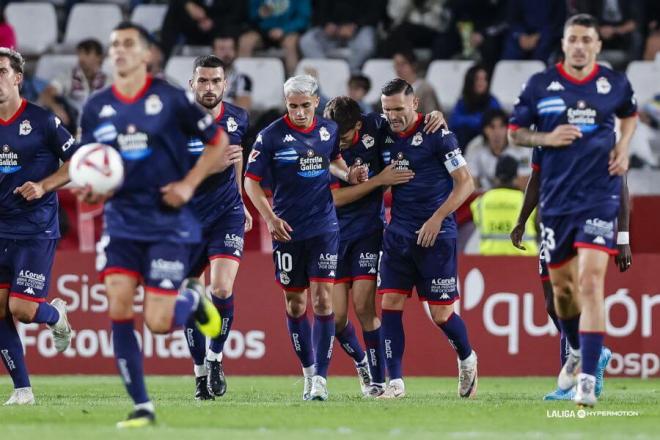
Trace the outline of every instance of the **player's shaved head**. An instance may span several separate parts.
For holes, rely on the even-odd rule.
[[[404,95],[411,95],[415,92],[412,87],[408,82],[403,79],[399,78],[395,78],[384,85],[381,90],[382,95],[387,96],[392,96],[397,94],[404,93]]]
[[[149,33],[145,28],[140,25],[133,22],[127,21],[123,21],[118,24],[113,30],[113,32],[125,30],[135,30],[139,37],[139,41],[146,47],[150,47],[152,43],[152,38]]]
[[[565,23],[564,28],[564,33],[570,26],[580,26],[588,28],[593,28],[598,34],[598,22],[596,18],[591,15],[582,13],[584,14],[577,14],[570,17]]]

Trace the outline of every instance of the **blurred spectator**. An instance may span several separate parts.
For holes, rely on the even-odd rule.
[[[303,57],[308,58],[328,57],[335,50],[341,47],[346,47],[351,51],[348,60],[349,66],[352,72],[359,71],[365,60],[374,54],[376,42],[376,29],[380,18],[378,6],[379,0],[318,0],[315,4],[314,14],[317,19],[314,27],[305,33],[300,40],[300,47]]]
[[[622,69],[632,59],[641,57],[643,40],[640,33],[637,29],[641,23],[640,6],[639,0],[584,0],[577,3],[579,11],[593,15],[599,22],[599,32],[602,42],[602,48],[599,58],[610,62],[615,69]]]
[[[480,59],[490,72],[494,66],[501,56],[504,39],[508,26],[506,22],[507,16],[507,0],[453,0],[451,6],[454,11],[459,32],[462,38],[463,50],[464,57]],[[477,56],[471,52],[477,52]],[[466,43],[469,49],[466,50]]]
[[[415,93],[419,100],[419,105],[417,111],[426,114],[436,110],[440,110],[440,104],[432,87],[425,79],[418,77],[417,69],[418,65],[416,55],[411,51],[396,52],[393,57],[394,69],[397,76],[403,79],[413,86]]]
[[[215,38],[213,42],[213,53],[223,62],[226,81],[227,85],[224,94],[224,100],[245,109],[249,112],[252,106],[252,93],[253,85],[250,77],[236,70],[234,63],[237,53],[237,40],[234,36],[220,35]]]
[[[26,71],[23,76],[23,80],[20,86],[20,91],[21,97],[25,99],[30,102],[37,104],[42,93],[48,85],[47,81],[32,74],[30,74]]]
[[[75,133],[77,128],[78,119],[84,103],[91,93],[104,87],[108,81],[107,75],[102,71],[103,51],[101,43],[94,39],[87,39],[80,42],[76,47],[78,62],[70,71],[51,81],[41,95],[40,100],[43,105],[55,113],[70,132]]]
[[[484,112],[490,109],[497,109],[501,108],[500,104],[496,98],[490,93],[490,80],[489,75],[485,67],[481,65],[476,65],[469,68],[466,74],[462,91],[462,95],[456,104],[451,114],[449,121],[449,127],[456,135],[461,146],[465,146],[475,137],[481,133],[482,121]]]
[[[645,167],[658,168],[660,164],[657,156],[654,152],[653,146],[655,145],[656,149],[660,149],[660,94],[657,94],[649,101],[640,106],[639,111],[639,121],[630,143],[630,168],[643,168]]]
[[[149,60],[147,64],[147,71],[151,76],[161,78],[165,78],[164,69],[164,54],[161,46],[158,41],[153,40],[150,49],[150,56]]]
[[[371,82],[369,78],[361,74],[354,74],[349,78],[348,85],[348,96],[357,102],[362,113],[369,113],[373,111],[373,107],[364,100],[371,88]]]
[[[495,187],[496,165],[499,158],[504,155],[513,157],[519,164],[516,184],[517,188],[524,188],[531,172],[530,164],[532,149],[508,145],[507,130],[508,116],[504,111],[497,109],[484,113],[482,135],[474,139],[467,147],[465,157],[471,173],[475,180],[476,187],[482,190],[487,190]]]
[[[502,58],[512,60],[536,59],[547,63],[553,52],[558,48],[567,14],[566,0],[509,0],[508,16],[509,30],[506,40]]]
[[[480,235],[480,255],[523,255],[536,256],[538,252],[536,241],[536,229],[534,221],[530,218],[526,225],[523,243],[525,251],[520,250],[511,245],[510,234],[516,224],[520,210],[523,204],[524,194],[514,183],[517,176],[518,162],[510,156],[504,155],[497,160],[495,167],[495,186],[474,200],[470,205],[474,223]]]
[[[660,52],[660,1],[656,0],[646,0],[645,13],[646,23],[644,30],[646,37],[643,59],[650,61],[655,60],[656,54]]]
[[[239,57],[251,57],[256,48],[267,48],[273,46],[279,46],[284,50],[285,66],[288,75],[293,75],[298,61],[298,42],[300,34],[309,27],[311,15],[311,5],[310,0],[249,0],[248,16],[253,29],[241,35],[239,42]]]
[[[161,34],[162,47],[165,59],[169,58],[174,47],[182,38],[187,45],[211,45],[213,36],[220,32],[238,37],[243,30],[247,17],[247,0],[170,0],[168,9],[164,19]]]
[[[7,22],[5,15],[5,9],[9,1],[0,1],[0,47],[5,47],[13,49],[16,49],[16,38],[14,30],[11,24]]]
[[[390,56],[395,52],[412,50],[414,48],[430,48],[432,59],[447,59],[459,52],[461,48],[460,37],[454,23],[452,10],[450,9],[448,0],[389,0],[387,11],[388,15],[392,22],[392,29],[384,45],[384,56]]]

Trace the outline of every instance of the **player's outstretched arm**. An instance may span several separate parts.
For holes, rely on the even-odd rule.
[[[33,182],[29,181],[14,189],[14,194],[18,194],[25,198],[28,201],[40,199],[45,194],[49,192],[54,191],[65,185],[69,182],[69,163],[67,160],[57,171],[38,182]]]
[[[375,190],[383,187],[405,183],[411,180],[414,176],[413,170],[397,170],[394,164],[391,164],[386,167],[375,177],[359,184],[341,188],[337,187],[332,190],[333,200],[336,207],[341,207],[360,199]]]
[[[510,235],[512,243],[518,249],[526,250],[524,246],[521,243],[524,235],[526,223],[538,203],[540,182],[540,175],[537,170],[533,170],[528,182],[525,190],[523,204],[515,226]]]
[[[619,213],[617,220],[618,229],[617,240],[617,247],[619,252],[615,258],[615,261],[621,272],[625,272],[632,264],[632,255],[629,243],[629,221],[630,207],[629,192],[627,184],[627,176],[624,174],[623,179],[621,195],[621,203]]]
[[[279,218],[273,211],[269,203],[266,195],[259,182],[250,178],[246,178],[245,183],[245,191],[255,207],[266,222],[270,233],[274,240],[285,242],[292,240],[290,234],[293,230],[289,224],[284,220]]]
[[[582,137],[582,134],[576,126],[568,124],[559,125],[551,132],[542,132],[534,131],[524,127],[520,127],[514,130],[509,130],[508,135],[510,143],[520,146],[531,147],[541,146],[548,147],[566,147],[572,143],[577,139]]]
[[[435,212],[422,226],[420,230],[416,231],[418,235],[417,244],[423,247],[429,247],[433,246],[441,228],[443,220],[461,206],[474,190],[474,181],[466,166],[463,166],[451,172],[454,185],[451,192],[445,201]]]

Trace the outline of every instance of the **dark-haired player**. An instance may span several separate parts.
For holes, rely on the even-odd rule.
[[[558,387],[564,391],[578,384],[574,401],[581,406],[595,406],[597,399],[595,394],[598,360],[602,350],[605,327],[604,298],[604,282],[609,255],[615,254],[615,224],[620,207],[621,177],[628,168],[629,143],[636,125],[636,104],[630,84],[624,75],[597,64],[595,60],[601,48],[597,21],[589,15],[581,14],[569,18],[565,25],[562,46],[565,57],[563,62],[531,77],[515,106],[510,125],[510,136],[513,143],[534,147],[533,166],[540,174],[540,192],[539,205],[544,256],[549,268],[556,310],[562,330],[568,341],[569,353],[558,378]],[[616,116],[621,119],[621,137],[617,142],[614,130]]]

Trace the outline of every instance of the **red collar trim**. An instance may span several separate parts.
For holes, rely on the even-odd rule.
[[[417,130],[423,119],[423,117],[422,113],[418,113],[417,119],[415,123],[407,130],[403,132],[398,133],[398,136],[402,138],[407,137],[411,135]]]
[[[0,118],[0,125],[5,126],[7,126],[14,122],[23,112],[25,110],[27,103],[26,99],[21,99],[21,103],[19,107],[15,113],[7,120],[4,120]]]
[[[556,67],[560,75],[569,81],[575,84],[581,85],[586,83],[592,80],[598,73],[600,69],[598,64],[596,63],[594,67],[590,73],[585,77],[581,79],[576,78],[568,73],[564,68],[563,63],[557,63]]]
[[[224,114],[225,110],[224,102],[221,101],[220,106],[221,104],[221,109],[219,114],[218,115],[215,119],[216,122],[219,123],[221,121]]]
[[[146,93],[153,81],[153,76],[147,75],[145,83],[141,89],[132,97],[124,95],[116,88],[114,84],[112,86],[112,91],[115,97],[122,102],[126,104],[131,104],[135,102],[141,98]]]
[[[305,134],[309,133],[316,128],[317,123],[317,119],[315,116],[312,123],[309,127],[305,129],[298,126],[294,124],[293,123],[289,118],[288,114],[286,114],[283,118],[285,123],[291,128],[295,130]]]
[[[352,140],[351,143],[352,146],[355,145],[359,142],[359,130],[356,130],[355,132]]]

